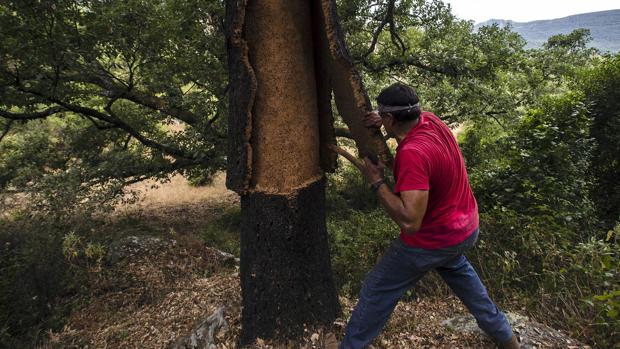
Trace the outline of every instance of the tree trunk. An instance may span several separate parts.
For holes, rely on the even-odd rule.
[[[242,228],[241,265],[241,281],[243,301],[241,344],[251,343],[256,337],[285,339],[298,337],[302,334],[304,325],[330,325],[339,313],[340,309],[331,274],[328,244],[325,223],[324,191],[325,181],[319,180],[289,196],[276,194],[254,193],[242,197],[241,203],[243,218]]]
[[[232,115],[231,127],[243,127],[231,130],[231,136],[242,141],[232,141],[231,152],[228,184],[241,194],[241,266],[240,271],[243,301],[241,345],[251,343],[256,337],[283,339],[297,337],[303,333],[304,325],[330,325],[340,312],[337,296],[331,273],[328,242],[325,221],[325,205],[324,201],[325,181],[320,158],[321,129],[319,125],[319,112],[312,32],[311,3],[306,1],[274,0],[249,1],[246,6],[237,8],[236,24],[243,28],[235,39],[231,34],[229,52],[241,53],[243,57],[232,57],[231,77],[233,92],[230,108],[238,108],[239,100],[248,102],[247,106],[237,109],[242,114]],[[240,77],[250,80],[238,83],[233,82]],[[239,156],[238,149],[248,154]]]
[[[380,133],[369,131],[362,126],[361,116],[371,107],[368,98],[348,56],[338,23],[333,0],[228,0],[227,5],[226,27],[230,88],[229,140],[227,186],[241,195],[241,265],[240,272],[243,302],[241,345],[249,344],[257,338],[287,339],[301,336],[304,326],[329,325],[341,313],[331,273],[325,218],[325,172],[335,169],[335,156],[326,146],[335,143],[331,105],[331,92],[335,93],[340,110],[361,150],[384,155],[387,149]]]

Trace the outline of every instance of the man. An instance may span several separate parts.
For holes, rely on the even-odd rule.
[[[480,328],[497,341],[501,348],[511,349],[520,347],[505,316],[490,299],[484,286],[463,253],[475,244],[479,232],[477,204],[469,184],[463,158],[457,143],[449,128],[437,117],[429,112],[421,112],[418,96],[411,87],[397,83],[386,88],[378,96],[379,111],[368,114],[365,118],[366,127],[384,127],[389,137],[395,138],[398,143],[393,171],[395,179],[394,190],[390,190],[383,177],[384,168],[382,163],[375,163],[367,157],[362,162],[339,147],[333,147],[334,151],[344,156],[360,169],[386,212],[401,227],[400,238],[395,240],[382,258],[364,280],[359,300],[348,323],[345,336],[340,348],[364,348],[379,334],[401,296],[429,271],[435,269],[475,317]]]

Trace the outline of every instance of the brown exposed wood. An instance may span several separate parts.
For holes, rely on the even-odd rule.
[[[253,109],[252,132],[251,144],[253,148],[251,189],[256,191],[278,193],[285,193],[306,185],[309,180],[315,181],[322,176],[319,161],[319,133],[316,79],[314,71],[314,61],[310,2],[303,1],[262,0],[249,2],[246,9],[246,21],[245,38],[248,44],[250,62],[256,76],[257,88]]]

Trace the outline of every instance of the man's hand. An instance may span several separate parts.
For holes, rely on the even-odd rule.
[[[362,173],[369,184],[372,184],[384,178],[384,171],[385,165],[378,159],[376,166],[368,156],[364,157],[365,167]]]
[[[384,178],[384,164],[379,160],[376,166],[368,157],[365,157],[363,161],[360,160],[342,148],[338,146],[334,145],[330,145],[330,149],[346,158],[348,160],[359,169],[362,174],[368,183],[372,184]]]
[[[388,214],[401,228],[406,234],[413,234],[419,230],[427,208],[429,194],[428,190],[418,190],[402,191],[400,195],[396,195],[385,185],[381,185],[376,192],[380,202]],[[330,149],[346,158],[360,170],[369,184],[375,183],[383,178],[384,165],[380,162],[376,165],[367,157],[362,161],[338,146],[330,145]]]
[[[382,125],[382,119],[378,112],[376,111],[371,111],[366,114],[363,118],[364,126],[368,128],[380,128]]]

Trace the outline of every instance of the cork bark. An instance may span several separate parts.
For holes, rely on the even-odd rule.
[[[227,10],[235,12],[227,15],[228,39],[229,65],[231,88],[229,132],[231,139],[227,185],[241,195],[241,260],[240,273],[243,301],[241,345],[250,344],[257,338],[287,339],[303,335],[304,325],[330,325],[341,311],[331,272],[325,216],[325,184],[324,171],[334,164],[335,157],[327,151],[326,142],[334,142],[331,109],[319,104],[319,100],[330,102],[329,89],[316,62],[311,2],[299,0],[229,1]]]
[[[252,131],[252,124],[253,108],[257,85],[256,79],[248,57],[249,51],[247,43],[244,37],[245,11],[248,0],[228,0],[226,4],[226,28],[229,77],[229,108],[228,131],[227,173],[226,184],[228,188],[242,195],[249,187],[252,174],[252,148],[250,142]]]
[[[331,271],[328,242],[325,220],[324,179],[298,190],[293,196],[262,193],[256,193],[242,197],[241,204],[243,215],[241,232],[242,236],[240,273],[243,303],[241,345],[250,344],[257,338],[273,338],[281,340],[302,336],[305,324],[310,327],[317,325],[330,326],[339,314],[340,309]]]
[[[315,20],[319,25],[322,45],[319,55],[323,65],[327,70],[338,111],[347,125],[361,157],[371,153],[378,155],[380,159],[390,167],[393,159],[382,133],[377,129],[368,129],[363,124],[363,116],[373,108],[360,76],[355,67],[346,46],[344,35],[339,23],[335,0],[315,0],[315,14]]]

